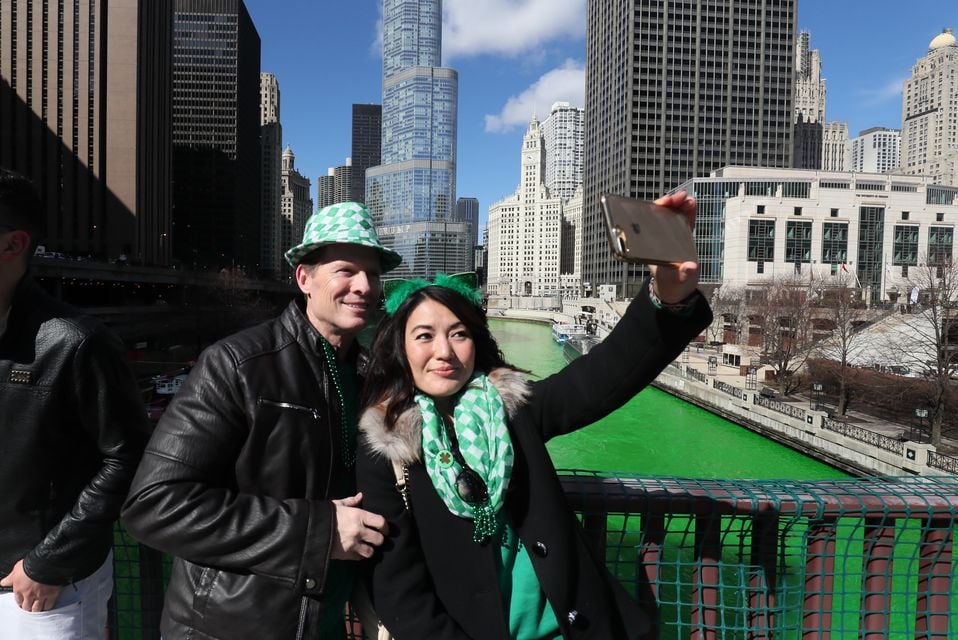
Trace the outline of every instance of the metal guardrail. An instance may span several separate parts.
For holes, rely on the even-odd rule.
[[[743,392],[741,388],[732,385],[715,379],[713,382],[713,388],[722,392],[733,396],[739,399],[743,397]]]
[[[707,384],[707,376],[696,369],[689,366],[685,366],[685,372],[686,376],[704,384]]]
[[[934,451],[928,451],[928,455],[927,466],[949,472],[958,475],[958,458],[953,457],[938,453]]]
[[[759,394],[753,394],[753,404],[758,405],[794,418],[803,421],[806,419],[806,410],[780,401],[764,397]]]
[[[904,455],[904,443],[901,441],[858,426],[850,425],[844,422],[827,418],[823,418],[823,428],[896,454],[899,455]]]

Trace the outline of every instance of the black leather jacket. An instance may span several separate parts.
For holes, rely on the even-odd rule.
[[[161,628],[164,638],[284,638],[318,638],[317,623],[323,613],[336,522],[330,499],[343,497],[353,490],[353,473],[341,464],[341,429],[335,391],[328,379],[318,333],[307,320],[299,302],[292,302],[279,317],[227,338],[205,350],[153,433],[123,512],[123,521],[130,533],[147,544],[177,557],[166,596]],[[349,356],[356,359],[359,351],[357,346]]]
[[[0,339],[0,487],[0,575],[6,575],[21,557],[28,576],[45,584],[63,585],[87,577],[103,563],[112,545],[113,528],[146,441],[149,428],[142,400],[125,360],[123,343],[100,323],[45,293],[28,274],[15,290],[6,331]]]

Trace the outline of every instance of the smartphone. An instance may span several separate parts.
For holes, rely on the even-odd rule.
[[[606,194],[601,196],[600,200],[606,223],[610,244],[615,257],[626,262],[648,264],[678,264],[689,261],[698,261],[696,246],[686,217],[668,208],[647,201]]]

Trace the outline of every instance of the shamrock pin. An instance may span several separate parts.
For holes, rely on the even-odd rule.
[[[440,467],[445,469],[450,467],[453,463],[453,457],[450,451],[446,450],[442,450],[437,454],[438,463]]]

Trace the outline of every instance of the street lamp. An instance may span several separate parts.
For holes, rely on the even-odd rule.
[[[912,440],[920,443],[924,430],[924,421],[928,416],[929,411],[927,407],[923,406],[919,406],[914,409],[915,416],[918,420],[918,438],[914,438],[914,424],[912,427]]]
[[[810,410],[819,410],[819,406],[821,402],[821,397],[823,390],[823,384],[820,382],[813,382],[811,386],[810,403]]]

